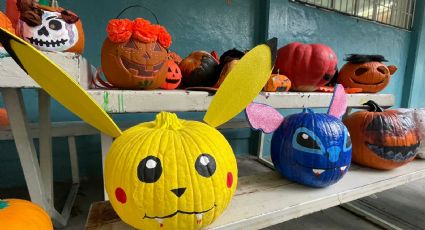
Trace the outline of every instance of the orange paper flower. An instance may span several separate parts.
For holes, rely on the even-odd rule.
[[[159,28],[158,25],[151,25],[149,21],[142,18],[137,18],[134,22],[134,26],[133,37],[138,40],[146,43],[153,42],[157,40]]]
[[[160,26],[159,29],[158,37],[158,41],[162,46],[166,48],[170,47],[172,40],[170,34],[168,32],[164,27]]]
[[[113,19],[111,20],[110,20],[107,27],[107,31],[108,37],[112,42],[119,43],[125,42],[129,40],[133,33],[133,23],[131,20],[127,19]]]

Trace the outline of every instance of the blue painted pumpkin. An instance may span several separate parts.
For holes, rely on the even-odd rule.
[[[324,187],[335,183],[342,178],[349,168],[351,160],[351,155],[352,145],[348,130],[342,122],[337,118],[328,114],[314,113],[312,110],[308,109],[301,113],[295,114],[287,117],[273,135],[271,145],[271,154],[273,163],[277,171],[290,180],[309,186],[316,187]]]

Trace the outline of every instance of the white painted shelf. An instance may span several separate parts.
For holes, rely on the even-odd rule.
[[[394,170],[388,171],[381,171],[354,165],[340,181],[330,187],[324,188],[312,188],[304,186],[285,180],[275,171],[252,176],[240,177],[238,184],[238,188],[228,208],[208,229],[259,229],[331,207],[357,199],[419,179],[425,178],[425,160],[417,160],[406,165]]]
[[[109,113],[126,113],[149,112],[170,111],[174,112],[187,111],[206,111],[213,97],[210,93],[203,91],[195,91],[175,90],[171,91],[161,90],[143,91],[121,90],[88,90],[88,93]],[[253,101],[261,103],[267,104],[276,108],[302,108],[307,107],[311,108],[328,107],[333,93],[326,93],[312,92],[308,93],[294,92],[275,93],[263,92]],[[383,107],[388,107],[394,105],[394,96],[390,94],[348,94],[348,107],[362,107],[362,104],[369,100],[373,100]]]

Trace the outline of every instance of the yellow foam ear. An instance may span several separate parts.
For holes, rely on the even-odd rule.
[[[217,127],[231,119],[241,112],[258,94],[262,89],[268,80],[272,71],[273,50],[267,45],[263,44],[257,46],[243,56],[243,57],[231,71],[227,76],[214,97],[208,110],[203,120],[212,127]]]
[[[92,98],[87,92],[82,89],[80,85],[58,66],[39,51],[26,42],[5,30],[0,27],[0,42],[11,56],[24,71],[31,77],[49,94],[68,109],[78,116],[83,120],[87,122],[102,132],[116,138],[121,135],[121,131],[108,115],[104,111]]]

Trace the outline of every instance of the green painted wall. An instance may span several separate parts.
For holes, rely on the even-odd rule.
[[[332,47],[338,56],[341,68],[344,55],[350,53],[379,53],[385,55],[389,62],[398,66],[399,70],[389,86],[384,92],[396,94],[397,107],[401,104],[402,92],[402,87],[404,83],[408,56],[411,36],[410,32],[365,21],[330,12],[307,7],[284,0],[233,0],[230,6],[225,0],[217,1],[200,1],[188,0],[174,1],[168,0],[156,1],[152,0],[138,1],[85,1],[79,0],[69,1],[61,0],[61,6],[74,10],[82,19],[84,24],[86,36],[86,49],[84,55],[93,65],[98,66],[100,62],[100,48],[105,37],[105,30],[108,20],[116,16],[120,10],[130,5],[141,3],[156,13],[162,25],[166,26],[173,37],[173,44],[170,48],[184,57],[194,50],[203,49],[208,51],[215,50],[220,53],[231,48],[248,49],[268,37],[278,36],[280,46],[293,41],[299,41],[311,43],[324,43]],[[91,136],[77,138],[81,175],[86,177],[101,176],[100,140],[98,136]],[[9,186],[24,185],[24,180],[17,156],[16,149],[13,142],[0,142],[0,180],[1,186]],[[226,131],[225,135],[230,141],[236,153],[241,154],[255,151],[257,134],[247,129],[234,131]],[[69,162],[65,138],[54,139],[55,180],[70,180]],[[26,106],[32,122],[37,120],[37,108],[36,93],[32,90],[25,90]],[[53,120],[76,120],[77,118],[55,102],[53,102]],[[151,120],[155,114],[142,115],[126,114],[113,117],[118,121],[127,120],[138,121]],[[141,17],[153,19],[146,10],[134,8],[128,11],[125,16],[130,18]],[[202,118],[202,113],[179,113],[182,118],[198,119]]]

